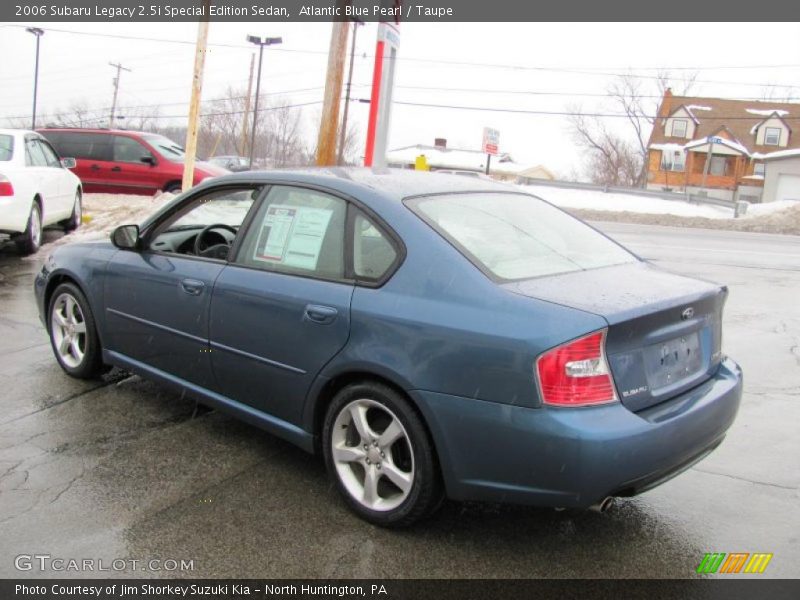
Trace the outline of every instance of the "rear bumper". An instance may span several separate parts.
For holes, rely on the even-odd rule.
[[[13,196],[0,197],[0,233],[11,235],[22,233],[26,230],[31,208],[31,201],[24,202],[21,198]]]
[[[742,392],[742,372],[735,362],[726,358],[714,377],[686,393],[645,411],[633,413],[619,403],[587,408],[527,408],[422,391],[411,392],[430,426],[439,455],[448,495],[454,499],[508,502],[546,506],[587,507],[609,495],[630,496],[652,488],[688,468],[718,446],[737,414]]]

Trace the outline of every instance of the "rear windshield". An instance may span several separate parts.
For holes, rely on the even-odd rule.
[[[13,142],[14,138],[9,135],[2,134],[0,137],[0,161],[8,161],[12,160],[13,156]]]
[[[585,224],[538,198],[522,194],[488,193],[432,195],[406,202],[412,210],[485,272],[495,279],[510,281],[598,268],[637,261],[634,256],[617,244]]]

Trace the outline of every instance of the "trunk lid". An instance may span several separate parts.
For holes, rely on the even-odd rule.
[[[721,326],[722,312],[727,293],[726,287],[666,272],[643,262],[639,262],[503,284],[509,291],[600,315],[608,322],[606,352],[619,399],[629,410],[638,411],[666,400],[703,382],[714,374],[721,360]]]

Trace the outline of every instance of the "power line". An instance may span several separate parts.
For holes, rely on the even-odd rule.
[[[490,112],[495,112],[517,114],[526,114],[550,116],[580,116],[604,118],[629,118],[630,114],[622,113],[583,112],[575,111],[545,111],[496,107],[482,107],[458,105],[450,105],[412,102],[393,100],[393,104],[419,107]],[[718,120],[746,120],[750,121],[767,118],[755,115],[749,117],[720,115],[714,115],[711,119]],[[652,119],[660,118],[660,115],[647,115],[641,114],[636,116],[641,118]],[[357,99],[356,101],[364,103],[368,103],[370,99]],[[796,120],[800,117],[783,117],[785,119]]]
[[[747,69],[751,70],[800,68],[800,64],[736,65],[729,65],[710,67],[626,67],[630,72],[608,72],[615,67],[583,67],[571,68],[544,66],[518,65],[503,63],[487,63],[399,56],[396,59],[402,61],[474,68],[488,68],[529,71],[546,71],[550,72],[615,77],[625,76],[638,79],[662,79],[661,75],[644,75],[631,72],[637,70],[653,70],[667,72],[671,70],[704,71],[727,69]],[[193,45],[194,41],[173,39],[68,30],[48,27],[47,31],[96,37],[188,45]],[[760,83],[694,79],[698,83],[763,87],[772,87],[775,83]],[[285,48],[275,50],[281,52],[327,55],[326,51]],[[246,45],[238,44],[210,43],[209,46],[239,49],[250,49]],[[787,85],[782,87],[796,89],[800,86]],[[13,24],[12,27],[24,27],[26,26]],[[370,58],[365,53],[363,57]]]

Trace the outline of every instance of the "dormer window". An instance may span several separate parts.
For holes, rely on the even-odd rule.
[[[767,127],[765,130],[764,140],[764,144],[767,145],[778,146],[780,143],[781,133],[781,129],[776,127]]]
[[[672,125],[672,136],[675,137],[685,138],[687,130],[687,121],[684,119],[674,119]]]

